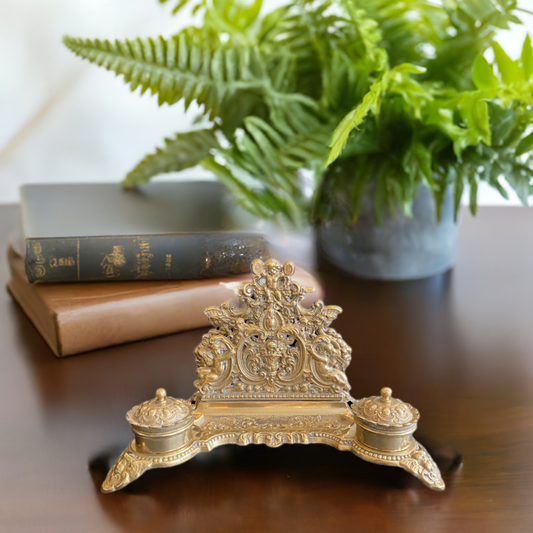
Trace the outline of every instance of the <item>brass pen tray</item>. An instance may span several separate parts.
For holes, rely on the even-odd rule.
[[[424,447],[413,438],[419,417],[418,409],[393,397],[390,388],[382,388],[381,395],[359,400],[353,399],[345,372],[351,360],[351,349],[330,325],[343,310],[337,306],[327,306],[319,299],[309,309],[300,306],[305,294],[315,290],[290,280],[295,268],[289,261],[283,265],[272,259],[265,262],[256,259],[252,264],[253,280],[237,290],[240,306],[232,306],[226,302],[205,311],[214,328],[204,335],[195,353],[198,370],[197,393],[188,400],[169,398],[164,389],[158,389],[155,398],[131,409],[126,416],[135,437],[110,470],[102,486],[102,492],[113,492],[121,489],[150,469],[175,466],[185,462],[201,452],[206,452],[225,444],[265,444],[270,447],[291,444],[323,443],[348,451],[369,462],[403,468],[434,490],[444,490],[445,486],[437,466]]]

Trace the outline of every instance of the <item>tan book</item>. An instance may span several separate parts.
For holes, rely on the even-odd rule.
[[[160,336],[210,325],[203,310],[210,306],[215,306],[227,300],[236,302],[234,289],[238,284],[252,279],[250,274],[223,278],[183,281],[169,281],[70,283],[30,284],[25,271],[24,259],[10,247],[8,254],[11,276],[7,288],[43,337],[56,356],[61,357],[119,344]],[[293,279],[306,286],[316,287],[316,291],[307,295],[303,303],[309,307],[314,301],[323,297],[323,291],[317,279],[298,267]]]

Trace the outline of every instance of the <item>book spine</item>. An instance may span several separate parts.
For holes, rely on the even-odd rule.
[[[179,234],[128,236],[114,236],[71,238],[26,238],[26,249],[25,268],[30,282],[84,282],[88,281],[177,280],[199,279],[250,273],[250,263],[255,259],[265,259],[269,257],[269,249],[265,238],[256,234],[222,233],[205,234]]]

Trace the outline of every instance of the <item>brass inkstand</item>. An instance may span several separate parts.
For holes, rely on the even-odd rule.
[[[272,259],[264,263],[257,259],[252,264],[253,280],[237,290],[241,305],[237,308],[224,301],[220,307],[210,307],[205,311],[214,328],[205,334],[195,352],[198,369],[197,393],[188,400],[169,398],[164,389],[157,389],[156,398],[133,408],[126,414],[135,437],[110,470],[102,486],[103,493],[122,489],[149,469],[175,466],[223,444],[265,444],[272,447],[288,444],[324,443],[348,451],[369,462],[401,467],[418,478],[431,489],[444,490],[445,486],[438,468],[429,454],[413,437],[420,413],[412,406],[392,397],[391,389],[383,388],[380,395],[355,401],[349,394],[350,388],[345,372],[351,360],[351,349],[330,325],[343,310],[337,306],[326,306],[318,300],[308,309],[299,305],[306,293],[315,291],[290,279],[295,269],[292,263],[281,264]]]

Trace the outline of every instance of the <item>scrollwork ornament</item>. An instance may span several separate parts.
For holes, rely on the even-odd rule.
[[[232,359],[235,350],[233,344],[223,335],[209,335],[204,335],[202,343],[199,345],[195,352],[197,360],[199,379],[195,382],[195,386],[202,392],[206,392],[211,387],[218,387],[223,388],[227,381],[230,379],[232,367]]]
[[[103,492],[112,492],[121,489],[139,477],[152,466],[153,462],[151,459],[138,457],[133,448],[133,444],[129,444],[131,445],[120,455],[112,469],[109,472],[102,486]]]
[[[289,278],[295,272],[292,263],[281,264],[272,259],[263,264],[259,259],[252,264],[253,280],[237,290],[241,305],[240,309],[226,304],[206,310],[206,314],[215,328],[206,335],[196,351],[199,378],[196,385],[202,393],[231,398],[235,392],[248,394],[251,399],[259,392],[273,393],[294,391],[312,397],[317,389],[334,397],[346,397],[350,388],[345,371],[350,362],[351,350],[330,325],[342,310],[336,306],[325,306],[320,300],[307,309],[299,305],[307,293],[312,291]],[[223,337],[228,342],[226,349],[217,351],[216,344]]]
[[[421,444],[417,443],[416,449],[408,456],[400,461],[400,466],[420,479],[425,484],[429,487],[438,490],[443,490],[444,484],[439,469],[425,448]]]

